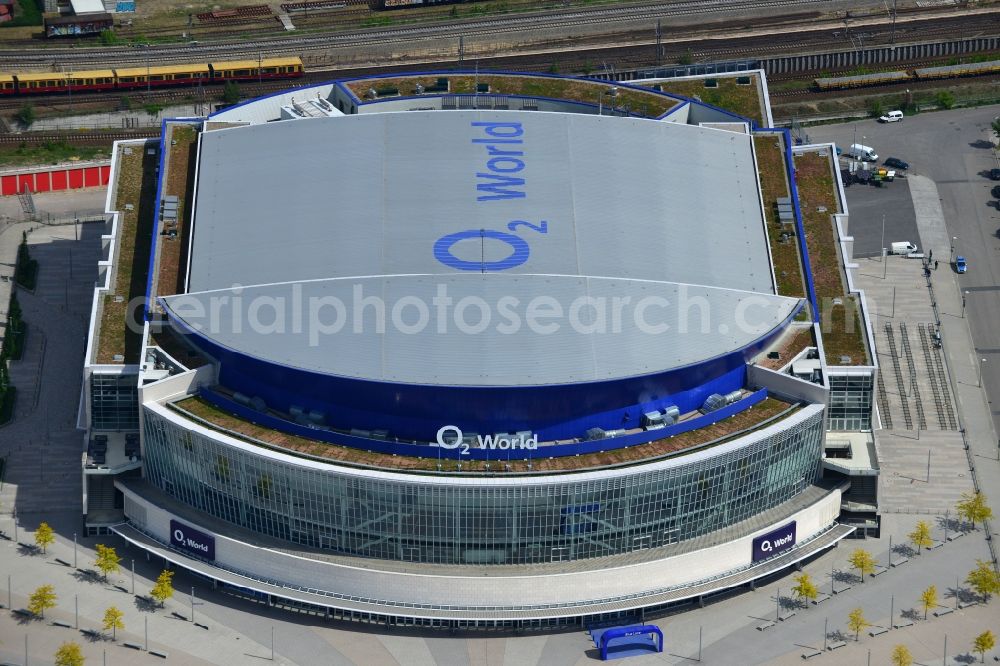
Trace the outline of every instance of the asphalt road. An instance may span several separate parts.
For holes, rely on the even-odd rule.
[[[853,254],[855,258],[880,256],[882,247],[890,247],[892,242],[909,241],[922,247],[917,228],[914,207],[907,183],[904,178],[898,178],[882,187],[853,183],[845,190],[850,213],[849,232],[855,239]],[[847,162],[842,160],[842,166]]]
[[[968,317],[995,425],[1000,426],[1000,308],[1000,211],[991,190],[998,184],[988,179],[988,170],[1000,165],[990,142],[990,122],[1000,114],[1000,106],[920,114],[892,124],[879,124],[873,120],[809,128],[807,132],[813,142],[832,141],[846,148],[856,141],[875,148],[881,158],[894,155],[911,163],[911,172],[927,176],[936,182],[953,247],[933,248],[935,258],[950,259],[952,253],[964,255],[969,263],[968,273],[960,277],[959,284],[966,297]],[[859,186],[853,186],[847,190],[852,233],[856,232],[852,193]],[[858,214],[872,215],[875,209],[859,205]],[[886,213],[891,216],[895,211],[887,208]]]

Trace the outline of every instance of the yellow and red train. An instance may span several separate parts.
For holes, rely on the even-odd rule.
[[[0,95],[32,95],[36,94],[138,89],[220,83],[228,81],[250,81],[299,78],[305,73],[299,57],[283,57],[252,60],[222,61],[194,64],[144,66],[97,70],[62,72],[0,74]]]

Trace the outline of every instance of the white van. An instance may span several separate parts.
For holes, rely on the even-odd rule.
[[[878,161],[878,156],[873,148],[859,144],[852,144],[850,148],[847,152],[847,155],[856,159],[864,161]]]
[[[888,123],[893,122],[902,121],[904,117],[902,111],[898,110],[892,110],[883,115],[878,118],[879,122]]]
[[[891,242],[891,254],[896,255],[908,255],[917,252],[918,248],[916,245],[908,241],[904,241],[900,242]]]

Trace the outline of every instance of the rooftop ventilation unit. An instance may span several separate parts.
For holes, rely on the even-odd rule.
[[[643,413],[641,421],[643,427],[647,430],[660,429],[665,427],[664,416],[658,412]]]
[[[742,397],[742,390],[737,390],[732,392],[728,393],[724,396],[725,402],[727,405],[732,404],[739,401]]]
[[[725,397],[720,394],[716,393],[708,396],[708,397],[704,402],[701,409],[702,413],[707,413],[715,411],[725,406],[726,402]]]

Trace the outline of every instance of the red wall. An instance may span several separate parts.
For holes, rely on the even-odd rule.
[[[68,168],[64,167],[41,171],[29,171],[21,173],[0,176],[0,196],[6,196],[15,195],[23,192],[25,188],[31,189],[32,193],[103,186],[108,184],[111,170],[109,165],[103,166],[75,167]]]

